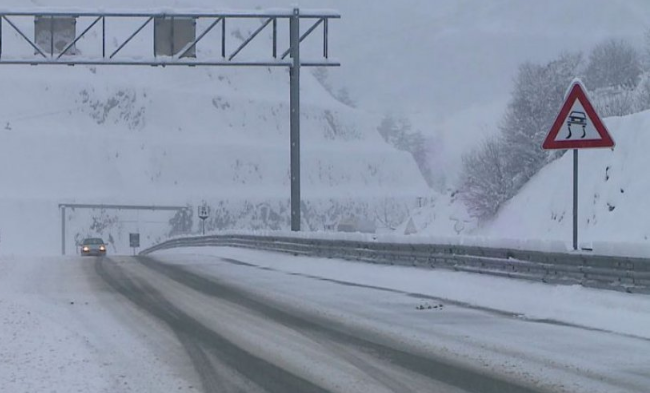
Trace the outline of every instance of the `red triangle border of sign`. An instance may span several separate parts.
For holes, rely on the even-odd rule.
[[[544,142],[542,147],[546,150],[555,149],[572,149],[595,148],[610,148],[616,146],[605,125],[597,114],[586,94],[579,83],[575,83],[570,92],[560,112]],[[561,131],[576,100],[579,100],[593,124],[602,139],[596,140],[576,140],[556,141],[557,134]]]

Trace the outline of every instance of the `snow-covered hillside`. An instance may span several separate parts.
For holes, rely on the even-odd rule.
[[[331,52],[344,66],[329,72],[329,92],[308,71],[303,74],[303,187],[306,227],[318,229],[351,215],[387,222],[411,208],[419,196],[437,202],[433,219],[421,219],[433,230],[449,235],[464,233],[472,225],[455,197],[428,190],[412,157],[385,144],[376,129],[388,111],[410,119],[414,128],[430,138],[432,169],[443,184],[453,185],[462,154],[495,129],[507,101],[517,67],[523,61],[546,61],[564,50],[587,50],[605,37],[621,37],[638,44],[650,18],[650,8],[645,0],[588,0],[531,2],[522,0],[398,1],[299,0],[289,3],[279,0],[3,0],[0,8],[43,9],[74,7],[86,9],[199,9],[212,10],[287,7],[295,3],[304,8],[335,8],[344,16],[332,26]],[[51,253],[58,248],[59,227],[57,205],[61,202],[86,202],[194,204],[207,200],[221,216],[209,224],[215,227],[277,228],[286,225],[288,193],[288,74],[282,70],[55,68],[2,66],[0,80],[3,91],[0,106],[0,253]],[[169,220],[169,214],[131,216],[119,229],[122,243],[129,231],[142,224],[156,229]],[[102,226],[84,212],[70,212],[69,240]],[[341,104],[330,93],[348,89],[358,109]],[[105,212],[101,222],[115,220],[112,212]],[[145,44],[136,39],[129,48]],[[244,33],[255,26],[244,26]]]
[[[605,254],[640,256],[650,255],[650,215],[650,180],[645,174],[650,166],[650,156],[646,153],[650,142],[650,110],[629,116],[606,118],[605,122],[616,143],[615,149],[592,149],[579,151],[579,236],[580,246]],[[429,201],[425,207],[413,210],[410,220],[400,226],[399,232],[421,236],[435,237],[436,241],[443,242],[488,245],[520,248],[570,250],[572,241],[573,187],[573,156],[570,151],[545,167],[525,185],[518,195],[504,205],[493,220],[479,225],[476,220],[469,217],[462,201],[455,197],[438,196]],[[459,240],[454,235],[461,235],[465,238]]]
[[[134,8],[159,8],[245,9],[299,6],[305,8],[327,8],[339,10],[343,17],[331,26],[331,53],[345,65],[329,73],[334,90],[346,88],[359,107],[380,117],[389,111],[411,119],[414,129],[432,138],[436,146],[431,162],[441,173],[438,177],[452,187],[459,168],[461,155],[478,144],[486,135],[494,133],[509,97],[518,66],[525,61],[546,62],[566,51],[581,51],[586,53],[596,44],[607,38],[622,38],[637,46],[641,45],[650,17],[650,3],[646,0],[548,0],[540,1],[518,0],[291,0],[86,0],[3,0],[0,8],[27,7]]]
[[[0,78],[4,93],[0,105],[0,177],[4,186],[0,195],[0,253],[54,253],[58,249],[60,221],[58,203],[101,203],[196,206],[205,200],[215,211],[207,228],[286,228],[289,218],[289,144],[288,71],[279,69],[220,69],[194,68],[176,69],[78,67],[51,68],[3,66]],[[305,229],[320,229],[350,215],[373,218],[378,210],[396,203],[412,204],[428,190],[412,157],[386,144],[375,129],[380,119],[337,102],[308,72],[303,78],[302,117],[302,176]],[[168,213],[143,213],[139,216],[112,211],[98,212],[68,211],[68,250],[74,249],[74,241],[91,234],[110,238],[114,251],[124,251],[129,231],[145,230],[144,246],[170,231]],[[129,45],[146,45],[144,40]]]
[[[260,204],[272,204],[270,210],[281,216],[269,223],[270,227],[283,227],[288,215],[284,213],[289,195],[288,102],[285,73],[277,71],[220,72],[216,70],[139,69],[127,71],[77,67],[73,69],[36,68],[32,69],[3,68],[2,85],[13,94],[4,100],[0,111],[3,122],[0,132],[0,177],[7,186],[0,197],[3,213],[2,248],[6,251],[26,237],[45,243],[47,249],[56,244],[58,235],[57,202],[197,205],[202,199],[213,205],[228,203],[229,227],[249,227],[237,216],[254,214]],[[357,210],[370,215],[368,203],[384,198],[403,198],[412,200],[428,191],[411,157],[386,145],[375,131],[373,120],[332,100],[316,82],[306,76],[303,110],[303,189],[306,203],[322,205],[306,216],[308,227],[322,228],[324,220],[316,220],[313,215],[334,208],[333,220]],[[70,230],[75,234],[75,226],[86,224],[71,216]]]
[[[579,227],[581,243],[609,243],[637,243],[647,244],[650,237],[650,178],[646,175],[650,164],[650,156],[646,153],[650,142],[650,112],[644,112],[630,116],[604,119],[616,143],[615,149],[593,149],[579,152]],[[561,240],[570,244],[572,233],[572,187],[573,155],[569,153],[546,167],[525,186],[519,194],[503,207],[496,219],[483,230],[485,235],[504,238]]]

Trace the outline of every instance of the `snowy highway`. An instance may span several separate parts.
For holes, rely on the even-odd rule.
[[[419,288],[414,278],[412,292],[394,288],[381,280],[403,281],[410,274],[420,275],[436,287],[436,273],[443,280],[456,277],[460,286],[475,278],[468,274],[447,276],[443,273],[407,268],[389,268],[338,261],[317,261],[308,269],[309,262],[285,255],[232,249],[209,249],[201,251],[184,250],[156,253],[153,257],[61,258],[5,258],[0,260],[0,392],[76,391],[111,392],[453,392],[646,392],[650,382],[650,337],[583,319],[585,324],[530,318],[509,311],[474,305],[463,299],[441,299]],[[647,314],[648,297],[585,290],[591,298],[605,297],[611,310],[604,318],[615,318],[624,325],[639,324],[634,313],[616,308],[621,296],[640,315]],[[488,278],[485,282],[507,291],[510,280]],[[372,286],[357,277],[370,277],[376,284]],[[531,294],[541,290],[529,283]],[[342,263],[350,268],[342,272]]]

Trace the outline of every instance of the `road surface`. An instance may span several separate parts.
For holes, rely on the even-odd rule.
[[[70,258],[13,266],[0,274],[8,283],[18,306],[30,308],[29,296],[53,300],[49,315],[40,322],[57,320],[73,332],[69,349],[81,340],[94,350],[83,356],[88,368],[105,363],[108,372],[99,377],[100,370],[89,368],[85,373],[97,383],[90,386],[83,376],[66,382],[59,380],[55,371],[45,377],[34,370],[27,378],[41,378],[41,385],[22,379],[20,368],[43,354],[34,353],[0,357],[11,368],[13,382],[4,386],[7,391],[35,391],[42,385],[68,392],[73,388],[118,392],[142,391],[263,392],[374,392],[472,392],[477,393],[542,392],[647,392],[650,385],[650,340],[543,321],[529,322],[509,313],[474,308],[417,294],[265,268],[241,259],[217,258],[187,259],[180,255],[153,257]],[[76,366],[68,364],[68,372],[74,375]],[[268,258],[287,258],[278,254],[268,254]],[[57,349],[59,361],[67,356]],[[13,320],[6,316],[4,326]]]

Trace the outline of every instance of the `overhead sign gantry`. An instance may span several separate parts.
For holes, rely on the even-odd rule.
[[[0,65],[46,65],[141,66],[168,67],[172,66],[245,67],[281,67],[290,69],[290,135],[291,229],[299,232],[301,225],[300,143],[300,67],[335,67],[341,64],[330,59],[329,42],[330,20],[341,18],[338,13],[326,11],[306,11],[295,8],[290,10],[210,12],[129,11],[117,12],[68,10],[24,11],[0,11]],[[301,42],[318,32],[322,32],[322,40],[309,40],[310,46],[317,42],[320,55],[314,59],[301,58]],[[245,20],[258,20],[261,24],[246,37],[234,38],[231,33]],[[151,40],[147,53],[127,54],[125,50],[136,37]],[[259,37],[263,31],[271,31],[266,53],[262,54],[259,48],[250,49],[251,41],[262,41]],[[242,52],[248,48],[255,53],[242,60]],[[117,39],[117,32],[127,35],[125,39]],[[302,21],[309,26],[301,32]],[[133,25],[132,31],[125,30],[127,25]]]

